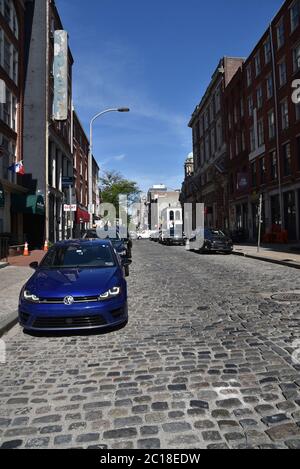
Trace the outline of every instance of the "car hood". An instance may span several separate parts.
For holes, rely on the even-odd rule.
[[[213,236],[209,238],[206,238],[210,241],[215,241],[227,243],[227,242],[231,242],[231,239],[228,237],[224,236],[220,236],[214,235],[216,236]]]
[[[36,272],[26,284],[26,289],[40,297],[53,298],[62,297],[67,295],[80,296],[95,296],[104,293],[110,288],[116,284],[121,282],[121,274],[117,267],[109,268],[93,268],[79,269],[75,268],[65,269],[41,269]]]

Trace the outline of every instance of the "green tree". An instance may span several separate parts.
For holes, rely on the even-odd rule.
[[[121,218],[122,216],[119,209],[119,195],[126,195],[127,197],[129,207],[138,200],[138,198],[141,192],[136,182],[126,179],[119,173],[115,171],[106,171],[100,179],[100,189],[101,203],[110,203],[116,208],[117,218]]]

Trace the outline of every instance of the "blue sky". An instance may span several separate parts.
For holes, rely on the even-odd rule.
[[[109,107],[130,106],[131,114],[111,113],[98,120],[94,128],[94,154],[102,170],[113,169],[119,171],[125,176],[138,182],[142,190],[146,190],[153,184],[165,183],[169,188],[180,188],[183,177],[183,166],[185,158],[192,149],[191,131],[187,126],[190,116],[206,88],[220,58],[225,55],[247,57],[281,4],[282,0],[217,0],[210,2],[203,0],[85,0],[56,0],[63,23],[70,36],[70,46],[75,60],[74,69],[74,103],[86,131],[91,117],[98,112]]]

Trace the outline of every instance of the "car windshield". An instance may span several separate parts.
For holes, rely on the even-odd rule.
[[[206,229],[205,231],[205,235],[207,238],[210,237],[225,237],[225,235],[221,230],[211,229]]]
[[[42,268],[100,268],[115,267],[115,259],[111,247],[105,244],[89,245],[74,244],[66,246],[53,247],[43,261],[40,266]]]

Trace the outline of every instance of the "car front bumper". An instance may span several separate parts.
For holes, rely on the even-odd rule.
[[[33,304],[21,301],[19,305],[19,323],[24,329],[35,332],[60,331],[72,331],[102,329],[115,327],[124,323],[128,320],[128,310],[127,301],[114,299],[103,302],[87,303],[78,303],[71,306],[67,306],[63,304]]]

